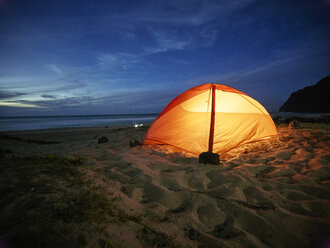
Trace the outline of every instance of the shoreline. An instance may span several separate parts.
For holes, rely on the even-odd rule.
[[[118,129],[135,128],[133,125],[118,125],[114,126],[99,126],[79,127],[70,127],[50,128],[41,129],[25,130],[16,130],[0,131],[0,135],[2,133],[15,133],[22,134],[32,132],[32,133],[36,133],[59,132],[63,132],[86,131],[91,131],[110,130]],[[144,126],[149,127],[149,125],[146,125]]]
[[[3,131],[35,130],[45,129],[64,128],[75,128],[111,126],[131,125],[140,124],[148,124],[152,122],[156,117],[156,115],[147,114],[143,115],[116,115],[80,116],[56,116],[34,117],[4,117],[0,118],[0,130]]]
[[[64,123],[62,127],[50,127],[33,129],[33,128],[24,129],[20,128],[13,130],[10,127],[10,125],[17,125],[17,123],[13,124],[7,124],[7,129],[1,128],[0,133],[11,132],[30,131],[53,130],[61,130],[65,131],[69,129],[83,129],[100,128],[104,127],[109,128],[115,128],[115,127],[119,128],[123,126],[128,126],[126,127],[134,126],[134,123],[143,124],[146,126],[150,126],[154,120],[139,120],[133,121],[133,119],[130,123],[122,124],[114,124],[109,121],[102,124],[97,125],[77,124],[77,126],[68,126],[64,125]],[[277,125],[285,123],[287,124],[291,121],[303,122],[314,123],[321,123],[330,124],[330,114],[321,114],[317,113],[313,114],[303,113],[298,113],[295,116],[294,113],[288,113],[282,114],[272,113],[271,116],[275,124]],[[24,117],[25,118],[44,118],[69,117],[73,117],[71,116],[39,116],[35,117]],[[8,118],[12,118],[16,119],[23,118],[23,117],[0,117],[4,119]],[[118,116],[126,116],[124,115],[115,115]],[[89,117],[87,115],[82,117]],[[146,116],[141,114],[140,116]],[[101,114],[96,116],[102,116]],[[81,117],[79,116],[73,116],[75,117]],[[158,118],[155,115],[154,118]],[[107,115],[110,116],[115,116],[113,115]],[[134,116],[138,116],[140,115],[136,115]]]

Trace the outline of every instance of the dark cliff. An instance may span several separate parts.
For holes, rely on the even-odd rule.
[[[330,76],[327,76],[321,80],[315,85],[306,87],[295,92],[291,94],[287,101],[280,107],[280,112],[290,112],[313,113],[330,113]]]

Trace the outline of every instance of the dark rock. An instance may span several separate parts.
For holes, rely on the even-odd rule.
[[[101,136],[98,140],[98,144],[104,143],[108,143],[109,141],[107,137],[105,136]]]
[[[291,129],[296,129],[298,126],[296,122],[294,121],[290,121],[288,125],[288,128]]]
[[[216,164],[216,165],[220,164],[220,159],[218,154],[210,152],[209,150],[208,152],[204,152],[199,155],[199,163],[208,164]]]
[[[280,112],[290,112],[313,113],[330,113],[330,96],[329,98],[330,90],[330,76],[327,76],[321,80],[315,85],[306,87],[295,92],[291,94],[287,101],[280,107]]]
[[[142,144],[137,140],[130,140],[130,147],[140,146]]]

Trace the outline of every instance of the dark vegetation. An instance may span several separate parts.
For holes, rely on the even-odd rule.
[[[110,199],[99,193],[95,188],[86,186],[79,168],[82,164],[81,159],[73,159],[51,156],[41,157],[11,158],[1,161],[0,170],[0,229],[2,242],[8,243],[9,247],[78,247],[83,245],[84,241],[77,231],[76,228],[86,222],[104,221],[109,219],[115,199]]]
[[[44,144],[59,144],[59,142],[52,141],[36,140],[28,139],[24,139],[20,137],[12,136],[2,133],[0,135],[0,139],[5,140],[12,140],[24,142],[28,143],[41,144],[41,145]]]
[[[323,129],[330,130],[330,116],[328,115],[321,115],[317,117],[291,117],[293,116],[283,117],[284,116],[273,117],[273,120],[277,127],[284,124],[287,125],[291,122],[294,122],[297,128],[304,128],[319,129]]]
[[[13,248],[24,247],[85,247],[88,242],[85,237],[97,237],[98,243],[92,247],[115,247],[111,239],[111,234],[105,232],[106,227],[112,224],[129,222],[136,226],[138,231],[137,238],[148,246],[156,247],[172,246],[171,241],[166,235],[144,224],[143,215],[127,215],[116,206],[121,200],[100,187],[93,186],[93,181],[85,176],[87,167],[83,165],[82,159],[74,159],[50,155],[42,157],[25,157],[21,158],[7,157],[0,159],[0,244]]]

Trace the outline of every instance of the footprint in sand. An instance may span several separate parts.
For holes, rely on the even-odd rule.
[[[172,193],[164,188],[158,186],[151,183],[143,185],[143,189],[145,197],[143,203],[146,203],[155,202],[166,207],[170,209],[174,209],[180,206],[181,203],[179,199]]]
[[[238,227],[245,232],[258,238],[262,243],[271,247],[282,247],[284,246],[269,245],[277,239],[274,235],[274,230],[271,225],[271,223],[268,223],[266,219],[263,218],[253,211],[244,207],[239,208],[232,208],[231,215],[235,216],[235,226],[229,222],[228,226]],[[238,235],[239,230],[234,229],[233,232]],[[230,231],[233,228],[229,228]]]
[[[218,171],[211,171],[206,174],[206,175],[211,181],[207,186],[208,189],[211,189],[218,186],[222,185],[228,181],[226,177],[224,176],[222,172]]]
[[[276,170],[276,168],[274,167],[269,166],[267,167],[259,172],[259,173],[256,174],[257,177],[264,177],[268,178],[272,176],[270,174]]]
[[[189,187],[190,187],[197,190],[204,190],[204,186],[203,181],[204,183],[203,177],[202,179],[200,175],[194,173],[194,174],[189,175],[189,177],[187,174],[188,179],[187,179]]]
[[[287,151],[281,151],[276,154],[276,158],[282,160],[290,160],[291,156],[295,154],[295,151],[294,150],[291,150]]]
[[[307,205],[302,204],[300,201],[295,202],[293,201],[287,201],[280,204],[279,204],[281,208],[285,209],[290,212],[293,213],[305,216],[314,217],[326,217],[322,215],[325,213],[323,212],[311,212]]]
[[[295,153],[291,158],[292,160],[298,162],[296,161],[306,162],[310,160],[314,155],[309,151],[308,151],[304,148],[298,148],[295,152]]]
[[[253,205],[263,207],[269,207],[273,206],[272,201],[265,197],[268,195],[264,192],[253,186],[249,186],[243,189],[244,196],[245,194],[246,201],[249,205]]]
[[[309,200],[314,199],[309,196],[301,192],[294,190],[288,190],[282,191],[282,189],[279,193],[284,197],[288,199],[288,200],[297,201]]]
[[[297,190],[301,191],[306,194],[312,197],[318,198],[320,199],[329,200],[330,198],[330,190],[320,187],[314,186],[310,186],[300,185],[295,187]]]
[[[244,233],[240,230],[234,227],[234,220],[229,214],[226,219],[223,223],[216,226],[215,227],[212,233],[212,235],[218,238],[229,239],[231,239],[243,234]]]
[[[198,248],[199,247],[208,247],[217,248],[221,248],[221,247],[216,239],[214,239],[208,235],[204,234],[205,233],[200,232],[193,228],[185,228],[185,236],[186,236],[191,240],[197,241],[199,244]]]
[[[178,180],[176,178],[165,176],[163,176],[160,180],[162,186],[163,186],[169,190],[172,191],[176,192],[184,190],[184,188],[178,184]]]
[[[124,184],[128,184],[130,182],[131,178],[115,170],[111,169],[107,169],[103,172],[104,176],[105,176],[114,181],[117,181]]]
[[[206,226],[209,228],[213,229],[215,226],[221,224],[225,222],[226,217],[225,213],[218,208],[215,202],[214,204],[210,204],[203,206],[199,207],[197,211],[199,220]]]
[[[318,170],[308,171],[310,172],[306,173],[306,177],[308,175],[312,177],[313,178],[315,182],[322,184],[324,182],[330,181],[330,167],[322,167]]]
[[[321,218],[330,219],[330,211],[329,204],[328,202],[324,202],[314,201],[313,202],[309,201],[308,202],[304,202],[302,203],[302,207],[307,210],[314,216],[321,217]]]

